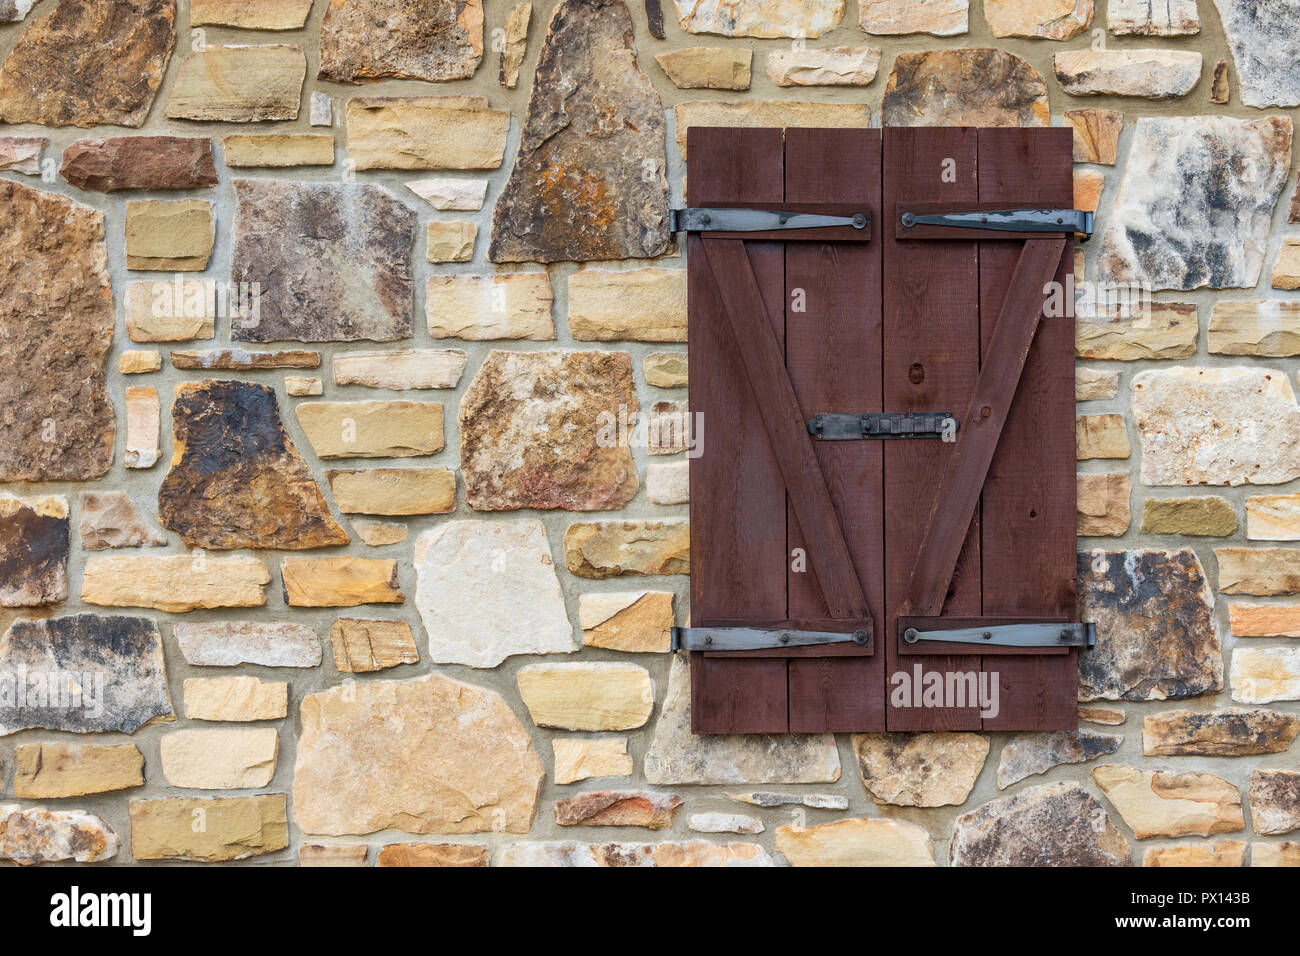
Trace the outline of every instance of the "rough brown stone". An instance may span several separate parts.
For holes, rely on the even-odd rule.
[[[5,136],[0,138],[0,169],[31,175],[37,175],[41,173],[42,156],[47,140],[43,137]]]
[[[379,849],[376,866],[381,867],[488,867],[488,850],[484,846],[461,844],[402,843],[385,845]]]
[[[1016,736],[1003,748],[998,768],[997,781],[998,789],[1002,790],[1027,777],[1044,773],[1054,767],[1066,764],[1084,763],[1115,752],[1124,740],[1123,736],[1102,734],[1087,730],[1029,734]]]
[[[197,862],[226,862],[277,852],[288,847],[288,828],[286,798],[284,794],[268,794],[245,797],[175,798],[131,801],[129,806],[132,854],[136,860],[170,859]],[[194,826],[199,817],[203,820],[203,827]]]
[[[955,819],[950,850],[952,866],[1020,866],[1121,867],[1130,865],[1130,847],[1099,801],[1075,783],[1062,783],[1029,788],[1013,796],[999,799]]]
[[[200,552],[193,555],[136,556],[95,556],[88,560],[83,571],[81,600],[90,604],[121,607],[148,607],[171,613],[222,607],[252,607],[265,605],[264,586],[270,582],[269,570],[264,562],[251,556],[239,555],[223,558],[211,558]]]
[[[127,789],[144,785],[144,758],[135,744],[107,745],[103,746],[46,742],[20,745],[15,750],[14,796],[27,800],[58,799]]]
[[[1115,165],[1117,158],[1118,142],[1123,126],[1123,113],[1119,111],[1100,109],[1065,110],[1064,119],[1073,129],[1073,157],[1076,162],[1094,163],[1106,165]]]
[[[403,621],[342,618],[333,624],[330,633],[336,670],[346,673],[358,673],[378,671],[403,664],[419,663],[419,654],[414,642],[410,625]]]
[[[1076,419],[1077,460],[1102,459],[1127,459],[1131,453],[1131,447],[1125,427],[1123,416],[1118,414],[1104,414],[1100,415],[1079,415]]]
[[[191,53],[182,63],[171,93],[166,115],[172,119],[226,122],[281,121],[297,119],[306,71],[306,59],[301,47],[285,44],[225,46],[210,45]]]
[[[490,109],[486,98],[471,96],[447,96],[443,97],[353,97],[348,101],[346,111],[348,154],[358,170],[378,168],[395,169],[495,169],[501,165],[510,118],[509,112]]]
[[[462,349],[407,349],[396,351],[352,352],[336,355],[333,359],[334,380],[336,385],[351,385],[398,390],[444,388],[456,388],[468,360],[468,354]]]
[[[597,738],[593,739],[568,737],[552,739],[554,762],[554,779],[557,784],[568,784],[595,777],[631,776],[634,771],[634,763],[627,750],[627,738]]]
[[[186,718],[197,720],[232,722],[243,722],[280,719],[287,715],[288,687],[287,682],[264,682],[249,676],[186,679],[183,686]]]
[[[668,652],[671,648],[671,632],[674,622],[673,593],[665,591],[583,593],[579,599],[579,616],[584,645],[626,652]]]
[[[1131,522],[1131,481],[1127,472],[1103,474],[1078,474],[1077,479],[1077,533],[1081,536],[1121,536],[1127,532]]]
[[[508,89],[514,89],[517,85],[520,71],[526,50],[528,32],[531,20],[532,6],[531,2],[520,2],[512,7],[505,22],[503,42],[500,50],[499,81],[502,86]]]
[[[56,495],[22,498],[0,490],[0,607],[37,607],[63,602],[67,596],[67,564],[69,552],[69,517],[67,497]]]
[[[925,829],[915,824],[898,820],[874,819],[849,819],[812,827],[790,825],[777,828],[775,840],[776,849],[795,867],[852,866],[927,867],[936,866],[929,835]]]
[[[60,0],[59,4],[29,24],[0,67],[0,122],[89,127],[100,125],[142,126],[163,78],[174,44],[176,0]]]
[[[190,26],[212,25],[265,30],[292,30],[303,28],[311,9],[312,0],[190,0]]]
[[[1256,770],[1250,775],[1249,796],[1254,830],[1261,835],[1270,835],[1288,833],[1300,828],[1300,772],[1284,770]]]
[[[324,459],[395,457],[418,457],[434,454],[444,447],[442,403],[410,401],[362,401],[358,402],[305,402],[295,406],[295,413],[317,456]]]
[[[1260,710],[1229,709],[1209,712],[1169,711],[1145,717],[1143,729],[1143,752],[1145,756],[1198,755],[1203,756],[1241,756],[1285,752],[1300,731],[1300,716]]]
[[[1175,499],[1147,497],[1144,502],[1141,530],[1142,534],[1179,534],[1195,536],[1230,537],[1236,533],[1238,526],[1237,515],[1229,502],[1217,496]]]
[[[69,183],[80,188],[105,193],[122,190],[147,189],[190,189],[214,186],[218,183],[210,139],[168,136],[144,136],[78,140],[63,151],[60,173]]]
[[[1231,89],[1228,70],[1229,66],[1227,59],[1220,59],[1215,64],[1212,77],[1210,98],[1211,102],[1217,105],[1224,105],[1230,102]]]
[[[1237,788],[1222,778],[1209,774],[1149,771],[1133,767],[1107,765],[1093,769],[1094,780],[1139,839],[1193,835],[1205,836],[1244,829],[1245,824],[1242,812],[1241,795]]]
[[[1225,594],[1248,594],[1264,596],[1300,593],[1300,550],[1287,548],[1223,548],[1215,550],[1219,573],[1219,590]]]
[[[389,77],[431,81],[466,79],[472,77],[483,56],[484,11],[481,0],[330,0],[323,17],[320,40],[320,78],[340,82],[356,83]]]
[[[212,203],[200,200],[160,201],[140,200],[128,202],[126,208],[125,243],[127,268],[133,270],[204,271],[212,254],[215,239],[215,225]]]
[[[989,739],[977,734],[959,733],[870,733],[852,735],[852,742],[863,784],[877,805],[929,807],[960,805],[967,799],[989,752]]]
[[[1147,848],[1143,856],[1142,867],[1238,867],[1243,865],[1246,844],[1241,841],[1217,841],[1209,844],[1198,844]]]
[[[556,823],[561,826],[621,826],[651,829],[670,829],[675,815],[684,803],[676,794],[661,794],[645,791],[593,791],[555,802]]]
[[[43,807],[23,808],[16,804],[0,804],[0,860],[9,860],[21,866],[72,860],[81,863],[92,863],[110,859],[116,855],[121,843],[116,833],[100,816],[81,810],[49,810]]]
[[[882,124],[886,126],[980,126],[984,127],[1049,126],[1049,105],[1045,80],[1025,59],[1000,49],[966,48],[898,54],[888,79],[882,106]]]
[[[586,578],[605,578],[626,575],[689,574],[689,522],[678,519],[660,521],[632,520],[601,522],[577,522],[568,527],[564,540],[566,565],[571,573]]]
[[[161,546],[167,543],[166,536],[155,530],[136,503],[123,491],[82,491],[79,497],[79,545],[84,550],[99,550],[122,547]]]
[[[280,564],[287,604],[297,607],[331,607],[354,606],[369,603],[403,603],[404,595],[399,586],[395,561],[344,556],[312,559],[286,559]]]
[[[1284,604],[1246,604],[1230,603],[1228,607],[1231,633],[1238,637],[1300,637],[1300,606]]]
[[[693,47],[656,54],[655,61],[678,89],[715,89],[741,91],[749,89],[751,80],[752,51],[747,49],[734,49],[718,47]]]

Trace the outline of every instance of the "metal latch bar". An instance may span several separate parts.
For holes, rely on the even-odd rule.
[[[818,440],[942,438],[955,436],[959,424],[950,412],[911,412],[907,413],[820,413],[807,422],[807,431]]]
[[[923,214],[905,210],[900,217],[901,225],[907,230],[921,225],[1023,233],[1051,233],[1072,232],[1091,237],[1094,226],[1094,214],[1089,211],[1073,209],[1039,209],[1018,208],[1012,209]]]
[[[869,214],[864,211],[848,216],[828,215],[787,211],[740,208],[686,208],[670,210],[670,232],[752,232],[806,229],[847,226],[861,231],[869,226]]]
[[[920,630],[909,626],[901,634],[905,643],[914,644],[923,641],[1025,647],[1072,647],[1093,648],[1096,642],[1095,623],[1025,623],[949,630]]]
[[[865,647],[870,641],[870,632],[864,628],[850,632],[839,632],[728,626],[724,627],[673,627],[672,632],[672,649],[692,651],[740,651],[850,643]]]

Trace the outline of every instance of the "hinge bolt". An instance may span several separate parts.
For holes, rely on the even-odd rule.
[[[782,633],[780,636],[780,640],[782,644],[788,644],[790,641],[790,636],[786,633]]]
[[[915,224],[915,215],[909,212],[904,212],[901,217],[902,226],[909,228]]]
[[[1069,641],[1071,638],[1071,632],[1068,630],[1063,630],[1060,632],[1059,639],[1062,641]]]
[[[856,630],[853,634],[853,639],[855,643],[861,646],[866,645],[869,640],[869,636],[865,630]]]
[[[713,639],[712,635],[706,635],[704,639],[704,643],[709,644],[713,644]]]
[[[993,635],[991,632],[982,632],[982,639],[987,641],[992,639]]]
[[[910,627],[905,629],[903,636],[905,642],[909,644],[914,644],[918,642],[919,638],[919,634],[916,628]]]

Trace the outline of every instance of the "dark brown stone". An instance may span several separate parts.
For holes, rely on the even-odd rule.
[[[1285,752],[1300,732],[1300,716],[1263,710],[1230,709],[1210,712],[1172,711],[1146,716],[1143,729],[1143,754],[1149,756],[1193,755],[1212,756],[1241,756]]]
[[[895,59],[882,102],[882,125],[887,126],[956,126],[1029,127],[1050,125],[1049,102],[1044,77],[1021,57],[1000,49],[967,48],[901,53]]]
[[[333,519],[323,495],[283,428],[272,388],[240,381],[211,380],[178,384],[173,409],[174,454],[169,471],[159,490],[159,517],[164,526],[180,534],[189,546],[215,549],[270,548],[297,550],[346,544],[351,539]]]
[[[309,342],[370,340],[387,342],[412,335],[413,291],[410,258],[417,216],[381,187],[361,184],[301,183],[263,180],[235,181],[237,204],[233,233],[232,280],[258,284],[255,314],[231,323],[234,340],[262,342],[292,340]]]
[[[114,310],[106,262],[103,214],[63,196],[0,180],[0,481],[75,481],[99,478],[112,463],[115,426],[114,409],[106,388],[106,360],[112,344]]]
[[[1287,833],[1300,828],[1300,772],[1281,770],[1257,770],[1250,776],[1249,797],[1254,830],[1261,835],[1270,835]]]
[[[161,83],[174,45],[175,0],[61,0],[49,13],[31,22],[0,67],[0,122],[87,127],[101,125],[142,126]]]
[[[0,607],[34,607],[58,603],[67,598],[66,568],[69,550],[69,526],[67,498],[55,495],[22,499],[0,491]]]
[[[143,189],[167,190],[201,188],[217,185],[211,139],[167,136],[144,136],[78,140],[64,150],[60,173],[69,183],[80,188],[105,193],[122,190]]]
[[[489,258],[493,262],[596,260],[655,257],[669,250],[664,113],[658,93],[636,63],[631,17],[623,0],[566,0],[554,9],[537,68],[515,167],[495,209]]]
[[[1130,847],[1097,799],[1074,783],[1031,787],[1014,796],[993,801],[955,820],[950,850],[952,866],[979,866],[1123,867],[1131,865]]]
[[[177,369],[194,370],[263,370],[285,368],[309,369],[320,367],[320,353],[312,350],[250,351],[239,349],[212,349],[208,350],[174,351],[170,353],[172,365]]]
[[[483,56],[483,14],[482,0],[331,0],[322,21],[320,78],[353,83],[388,77],[434,81],[465,79],[472,77]]]

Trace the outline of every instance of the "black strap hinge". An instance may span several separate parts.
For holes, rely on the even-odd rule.
[[[910,413],[821,413],[808,420],[807,427],[809,434],[818,440],[940,438],[953,441],[959,426],[951,412],[914,412]]]
[[[739,651],[773,649],[831,644],[855,643],[859,646],[867,646],[871,640],[870,628],[863,627],[851,632],[818,631],[778,628],[725,626],[721,627],[673,627],[672,632],[672,649],[691,651]]]
[[[670,232],[759,232],[849,226],[857,230],[865,230],[869,224],[869,215],[865,211],[849,216],[826,215],[785,211],[738,208],[686,208],[670,210]]]
[[[1093,648],[1096,642],[1095,623],[1027,623],[946,630],[920,630],[915,627],[903,628],[902,638],[905,643],[912,644],[925,641],[1022,647],[1068,647]]]
[[[1094,214],[1089,211],[1073,209],[1042,209],[1019,208],[1013,209],[924,214],[906,211],[900,215],[901,225],[906,229],[923,225],[1007,232],[1044,233],[1074,232],[1091,238],[1094,228]]]

